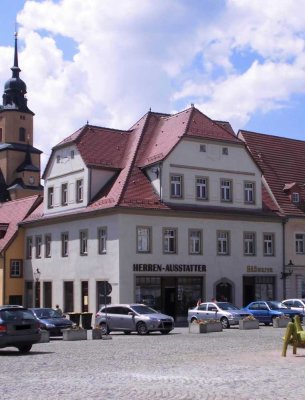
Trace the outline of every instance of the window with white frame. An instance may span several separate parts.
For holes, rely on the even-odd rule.
[[[149,227],[144,227],[140,226],[138,227],[137,228],[137,252],[142,253],[147,253],[151,252],[151,228]]]
[[[304,254],[305,252],[305,234],[296,234],[295,237],[296,249],[296,253],[299,254]]]
[[[255,255],[256,249],[256,236],[254,232],[244,232],[244,255],[253,256]]]
[[[53,187],[49,187],[48,189],[47,204],[48,208],[53,208],[54,206],[54,189]]]
[[[297,192],[293,192],[292,195],[292,202],[295,203],[299,203],[300,201],[300,194]]]
[[[46,234],[45,237],[45,258],[50,258],[51,256],[51,234]]]
[[[275,253],[274,248],[275,247],[274,242],[274,234],[272,233],[264,233],[263,237],[264,245],[264,256],[274,256]]]
[[[217,234],[217,254],[220,255],[229,255],[229,232],[227,231],[218,231]]]
[[[106,227],[102,227],[98,229],[98,254],[106,254],[107,248],[107,229]]]
[[[163,249],[164,253],[176,253],[177,249],[177,230],[173,228],[164,228],[163,233]]]
[[[87,255],[88,253],[88,231],[86,230],[81,230],[80,233],[80,255]]]
[[[189,254],[201,254],[202,252],[202,231],[200,230],[192,229],[190,230],[189,231]]]
[[[32,257],[32,253],[33,241],[32,237],[27,237],[26,240],[26,257],[27,259],[31,259]]]
[[[68,257],[68,250],[69,236],[68,232],[65,232],[61,234],[61,251],[62,257]]]
[[[61,185],[61,204],[64,206],[68,204],[68,185],[69,184],[65,183]]]
[[[178,198],[182,198],[182,181],[183,179],[181,175],[171,175],[170,179],[171,189],[171,197]]]
[[[244,182],[244,202],[247,203],[255,203],[255,183],[253,182]]]
[[[42,236],[40,235],[35,237],[35,252],[36,258],[41,258],[41,254],[42,240]]]
[[[23,276],[22,261],[21,259],[12,259],[10,262],[10,277],[13,278],[19,278]]]
[[[208,198],[208,179],[204,177],[196,177],[196,198],[199,200],[207,200]]]
[[[232,200],[232,181],[227,179],[221,179],[221,201],[226,202],[231,202]]]
[[[76,202],[81,203],[79,202],[83,202],[83,179],[78,179],[76,182]]]

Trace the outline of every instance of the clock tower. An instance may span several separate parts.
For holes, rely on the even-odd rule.
[[[43,188],[40,183],[40,156],[42,152],[33,146],[33,121],[34,113],[28,108],[26,95],[27,91],[26,85],[24,81],[20,79],[19,75],[21,71],[18,64],[17,32],[15,35],[14,60],[14,64],[11,69],[12,73],[12,77],[5,83],[3,97],[3,105],[0,105],[0,202],[17,199],[37,194],[43,194]]]

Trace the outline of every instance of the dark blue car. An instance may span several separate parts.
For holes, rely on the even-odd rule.
[[[50,332],[50,336],[57,336],[62,335],[62,330],[64,329],[71,328],[73,324],[71,320],[67,319],[59,314],[58,311],[51,308],[34,308],[30,309],[35,316],[39,320],[41,329],[46,330]]]
[[[295,310],[291,310],[279,301],[254,301],[249,304],[242,309],[252,314],[258,321],[267,325],[271,324],[274,318],[279,317],[284,315],[289,316],[292,320],[295,315],[299,315],[302,322],[302,313]]]

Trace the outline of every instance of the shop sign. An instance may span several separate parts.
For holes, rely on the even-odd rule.
[[[247,272],[254,273],[271,273],[273,272],[273,268],[271,267],[261,267],[249,265],[247,267]]]
[[[165,264],[167,265],[159,264],[133,264],[133,272],[192,272],[190,273],[195,272],[206,272],[206,265],[198,264]]]

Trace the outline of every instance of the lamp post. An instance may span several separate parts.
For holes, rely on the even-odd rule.
[[[35,282],[35,307],[40,307],[40,277],[41,273],[39,269],[40,268],[36,268],[36,269],[33,273],[34,278]]]
[[[286,279],[293,274],[293,271],[292,266],[294,265],[292,261],[293,260],[290,260],[287,266],[285,264],[283,270],[281,273],[280,279],[284,280],[283,281],[283,294],[284,300],[286,297]],[[290,267],[289,268],[287,271],[286,268],[286,267]]]

